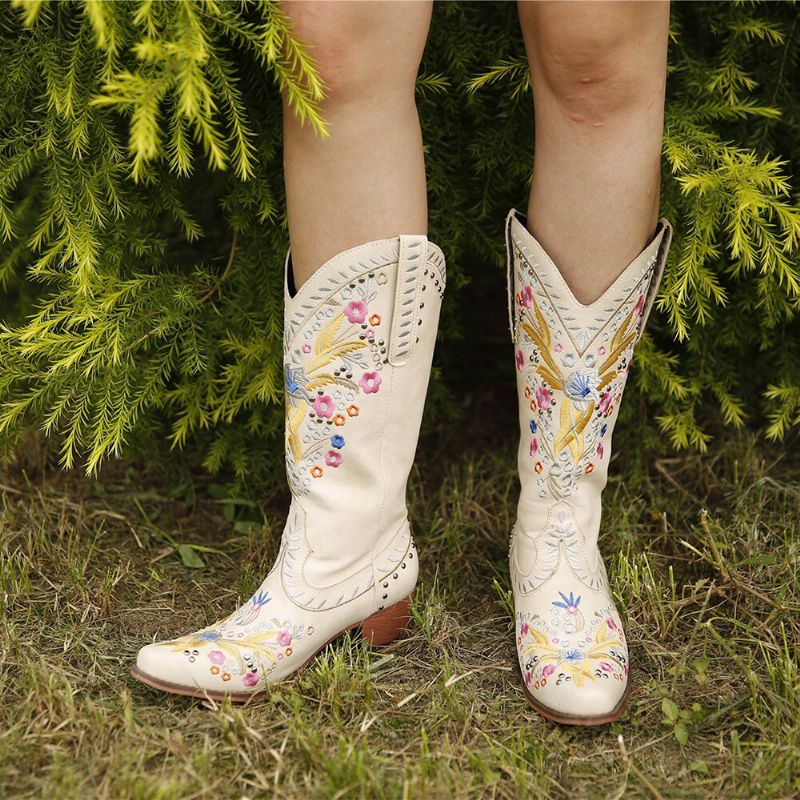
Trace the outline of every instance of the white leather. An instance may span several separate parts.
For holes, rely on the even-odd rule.
[[[672,237],[670,222],[662,218],[650,243],[596,302],[585,306],[576,300],[555,264],[527,229],[524,218],[512,209],[506,220],[509,278],[509,322],[515,347],[520,431],[518,458],[521,491],[509,554],[515,607],[517,652],[526,689],[537,703],[562,715],[590,718],[609,714],[620,702],[627,686],[629,666],[627,645],[620,617],[609,591],[606,569],[597,545],[601,514],[601,494],[606,484],[612,436],[633,351],[651,309]]]
[[[405,505],[406,484],[416,449],[445,283],[445,259],[440,249],[421,235],[405,235],[373,241],[343,252],[329,260],[292,296],[289,290],[290,257],[287,253],[284,287],[284,368],[286,384],[286,465],[292,500],[276,563],[252,598],[225,619],[194,634],[145,646],[138,654],[137,669],[154,679],[186,688],[241,694],[255,693],[293,673],[335,636],[411,594],[416,584],[418,568]]]

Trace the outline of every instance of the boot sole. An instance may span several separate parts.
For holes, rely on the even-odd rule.
[[[550,720],[560,724],[583,726],[593,726],[607,724],[617,720],[625,709],[632,686],[629,672],[628,681],[624,693],[614,708],[606,714],[597,716],[580,716],[560,713],[541,704],[531,694],[523,682],[523,691],[529,704],[536,712]]]
[[[297,674],[316,658],[327,646],[346,633],[355,629],[360,629],[360,635],[372,645],[377,646],[388,644],[402,637],[407,630],[411,621],[410,603],[414,593],[389,607],[373,614],[361,622],[347,627],[330,638],[291,674]],[[149,675],[141,670],[134,664],[130,670],[130,674],[139,681],[151,687],[168,693],[200,699],[229,700],[234,703],[243,703],[254,702],[267,697],[270,691],[264,690],[253,693],[241,693],[199,689],[161,680]]]

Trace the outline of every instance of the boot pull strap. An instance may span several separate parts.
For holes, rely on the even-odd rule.
[[[388,360],[394,367],[404,364],[416,341],[423,271],[427,259],[428,239],[421,235],[400,235],[398,263]]]
[[[517,213],[516,209],[511,208],[506,218],[505,229],[506,255],[507,257],[507,283],[508,313],[509,329],[512,343],[516,343],[516,333],[514,309],[514,263],[511,238],[511,224],[514,217]]]
[[[639,324],[639,329],[636,339],[637,343],[643,334],[655,300],[662,279],[673,234],[673,229],[669,221],[665,217],[658,220],[658,229],[663,231],[663,236],[657,252],[655,270],[649,285],[644,309]]]

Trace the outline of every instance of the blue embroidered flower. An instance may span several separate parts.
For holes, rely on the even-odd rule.
[[[296,375],[296,371],[287,366],[285,370],[285,385],[288,393],[293,394],[297,392],[298,388],[298,384]]]
[[[606,433],[608,428],[607,424],[604,423],[601,428],[600,433],[600,437],[605,436]]]
[[[258,594],[254,594],[251,600],[251,604],[255,607],[260,608],[269,603],[271,599],[268,593],[263,591],[259,590]]]
[[[530,424],[530,429],[532,434],[535,434],[537,431],[537,425],[535,421],[531,419]]]
[[[599,400],[597,389],[599,381],[597,370],[592,370],[584,372],[577,370],[569,375],[564,383],[564,392],[571,399],[577,401],[582,401],[591,397]]]
[[[217,641],[222,638],[219,631],[213,630],[209,630],[197,634],[197,638],[207,641]]]
[[[571,591],[567,597],[563,592],[558,592],[563,602],[557,601],[552,602],[553,605],[567,610],[568,613],[573,614],[577,612],[581,598],[580,594],[576,599]]]
[[[562,651],[561,656],[561,660],[569,662],[578,662],[584,660],[585,656],[582,652],[576,649],[568,650]]]
[[[345,446],[345,441],[343,436],[337,434],[331,437],[331,445],[335,448],[340,449]]]

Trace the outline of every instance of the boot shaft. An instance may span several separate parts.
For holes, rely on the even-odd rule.
[[[331,577],[360,570],[374,551],[385,546],[406,522],[405,488],[416,449],[436,337],[440,307],[446,281],[444,256],[439,248],[424,236],[402,235],[391,239],[377,240],[343,252],[328,261],[295,293],[290,292],[291,260],[287,254],[284,288],[285,301],[284,366],[286,381],[286,470],[293,497],[289,528],[303,534],[315,556],[306,578],[313,585],[327,585]]]
[[[513,209],[505,221],[508,255],[509,325],[515,348],[519,402],[520,441],[518,459],[521,488],[517,524],[531,536],[548,528],[575,526],[589,544],[596,539],[600,521],[600,494],[605,486],[613,433],[635,345],[642,333],[656,295],[673,232],[667,219],[659,220],[653,239],[598,300],[588,306],[576,300],[555,264],[525,226],[525,219]]]

